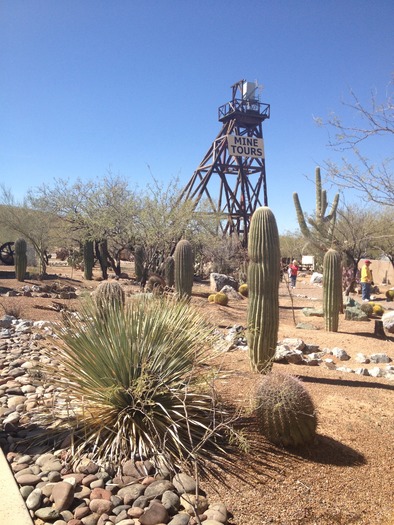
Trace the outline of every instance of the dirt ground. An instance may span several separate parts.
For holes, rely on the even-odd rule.
[[[349,524],[384,525],[394,524],[394,454],[392,449],[394,441],[394,382],[387,379],[368,377],[328,369],[325,365],[309,366],[275,364],[273,368],[301,377],[311,395],[319,413],[318,435],[315,443],[300,450],[287,450],[270,445],[256,431],[253,415],[245,415],[240,423],[249,444],[249,452],[234,454],[221,480],[209,479],[201,481],[211,500],[224,502],[233,516],[228,522],[235,525],[294,524],[313,525]],[[351,357],[350,361],[339,363],[351,368],[370,367],[377,365],[361,365],[354,360],[357,354],[387,353],[394,361],[394,337],[378,338],[374,336],[374,322],[359,322],[347,321],[341,316],[338,333],[329,333],[324,330],[324,321],[320,317],[306,318],[302,313],[302,308],[321,305],[322,291],[320,286],[309,284],[309,276],[301,276],[293,293],[293,306],[286,286],[282,284],[280,290],[280,315],[279,340],[288,337],[299,337],[308,344],[318,345],[321,349],[339,347],[345,350]],[[25,319],[39,320],[43,319],[60,320],[61,314],[54,309],[64,304],[67,308],[78,308],[79,299],[64,299],[3,296],[8,291],[21,291],[24,286],[54,284],[59,288],[72,285],[81,296],[88,294],[100,283],[96,280],[84,282],[81,272],[62,266],[49,266],[49,278],[42,282],[27,279],[25,283],[17,283],[12,267],[0,266],[0,306],[7,311],[14,309]],[[220,366],[228,373],[218,386],[222,396],[243,407],[249,407],[260,376],[251,372],[247,352],[243,350],[233,350],[222,354]],[[226,308],[209,302],[206,298],[209,292],[208,283],[194,283],[192,302],[218,327],[224,331],[234,325],[246,325],[247,299],[231,301]],[[139,287],[130,280],[120,279],[128,294],[139,292]],[[375,280],[382,293],[375,298],[386,308],[394,304],[386,302],[384,293],[387,287],[381,286],[375,275]],[[312,323],[317,330],[296,329],[293,314],[297,323],[302,321]],[[124,270],[132,277],[132,267],[126,264]]]

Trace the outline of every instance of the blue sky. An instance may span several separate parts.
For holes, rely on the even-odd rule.
[[[271,105],[271,119],[264,122],[268,198],[281,232],[297,228],[292,193],[297,190],[305,212],[313,212],[315,199],[313,180],[315,166],[337,155],[327,148],[328,130],[316,126],[313,116],[327,117],[332,110],[351,119],[342,103],[353,89],[364,103],[369,102],[371,90],[376,89],[378,99],[383,100],[394,68],[394,3],[390,0],[313,0],[138,0],[1,0],[0,7],[0,178],[19,200],[32,188],[59,178],[89,180],[103,177],[109,169],[130,181],[130,185],[143,187],[153,175],[164,182],[178,176],[181,184],[186,185],[221,128],[217,118],[217,108],[231,99],[231,85],[242,79],[257,81],[265,86],[260,100]],[[382,139],[370,146],[369,154],[378,160],[389,155],[387,142]]]

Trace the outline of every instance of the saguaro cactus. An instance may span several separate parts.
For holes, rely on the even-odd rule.
[[[249,254],[248,283],[249,294],[248,315],[248,343],[252,368],[256,371],[268,373],[272,366],[272,359],[275,354],[279,322],[279,300],[278,293],[280,278],[280,252],[278,228],[274,215],[269,207],[260,207],[254,213],[251,220],[249,235],[249,245],[248,250]]]
[[[143,277],[144,273],[145,251],[143,246],[138,246],[135,248],[134,255],[134,262],[136,279],[137,281],[141,281]]]
[[[315,173],[316,197],[316,209],[314,217],[308,217],[307,219],[311,229],[307,225],[297,192],[293,194],[293,198],[297,215],[297,218],[300,228],[302,234],[309,242],[320,250],[325,252],[331,246],[336,219],[336,215],[339,199],[339,194],[335,195],[330,211],[327,216],[326,213],[328,204],[326,190],[322,190],[321,176],[319,167],[317,167]]]
[[[338,332],[339,314],[342,309],[342,280],[341,257],[337,250],[329,249],[325,255],[323,261],[323,309],[325,320],[325,327],[327,331]]]
[[[175,290],[180,298],[190,297],[192,292],[194,269],[194,256],[192,247],[189,241],[185,240],[180,240],[177,244],[174,254],[174,270]]]
[[[175,272],[174,274],[175,268],[175,264],[174,257],[170,256],[168,256],[165,261],[165,278],[166,284],[169,288],[174,286],[175,278]]]
[[[94,250],[93,241],[88,240],[84,243],[83,247],[84,269],[84,276],[86,280],[92,280],[93,275],[94,259]]]
[[[15,268],[16,278],[18,281],[23,282],[25,278],[27,266],[27,245],[25,239],[19,237],[15,242],[14,248],[15,252]]]

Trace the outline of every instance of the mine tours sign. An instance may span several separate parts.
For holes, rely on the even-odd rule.
[[[264,158],[264,143],[262,138],[243,136],[231,135],[227,135],[228,147],[229,153],[233,156],[238,156],[260,158]]]

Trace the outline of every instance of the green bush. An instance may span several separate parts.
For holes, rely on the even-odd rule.
[[[213,329],[191,305],[162,298],[149,299],[142,297],[130,302],[123,310],[109,309],[104,324],[94,305],[86,305],[80,317],[71,317],[59,332],[60,348],[48,348],[49,356],[62,365],[50,369],[46,377],[51,377],[55,386],[62,386],[62,392],[49,413],[40,417],[42,426],[54,421],[50,428],[63,432],[62,436],[72,433],[74,448],[73,460],[88,452],[93,460],[110,462],[117,465],[127,457],[152,458],[165,457],[169,466],[210,454],[210,445],[215,444],[215,455],[225,441],[217,427],[225,413],[215,405],[217,397],[212,391],[205,390],[200,366],[208,359],[206,348],[218,343],[218,338]]]

